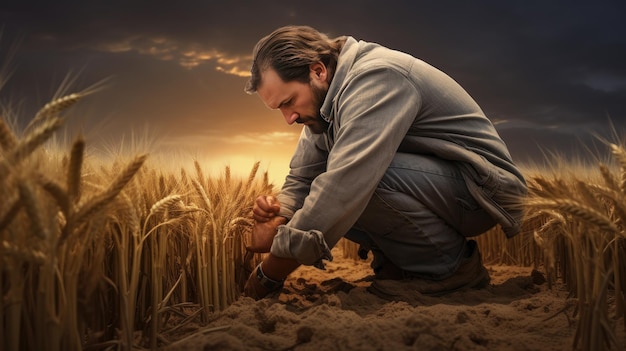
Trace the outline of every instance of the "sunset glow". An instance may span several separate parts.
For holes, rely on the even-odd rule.
[[[125,2],[96,5],[28,4],[24,1],[0,9],[3,34],[0,46],[7,60],[14,54],[7,67],[12,74],[1,92],[3,100],[19,106],[18,125],[24,126],[37,107],[48,102],[68,75],[74,79],[68,90],[80,90],[105,79],[106,86],[77,105],[69,119],[69,130],[86,132],[89,144],[97,147],[102,141],[111,144],[133,133],[149,133],[159,146],[153,152],[177,150],[206,158],[206,164],[219,168],[228,164],[247,173],[256,160],[266,164],[273,179],[282,179],[300,131],[299,126],[287,126],[279,112],[268,110],[256,95],[247,95],[243,90],[249,74],[252,48],[260,38],[280,26],[290,24],[310,25],[332,36],[347,35],[407,52],[441,69],[458,81],[472,95],[495,125],[517,161],[539,160],[548,152],[583,155],[597,143],[596,134],[610,140],[614,126],[619,134],[626,126],[626,78],[624,74],[626,27],[621,18],[624,4],[600,5],[580,2],[575,5],[537,2],[513,4],[485,0],[481,6],[461,2],[418,4],[408,1],[396,1],[382,8],[377,2],[347,2],[322,4],[315,11],[293,2],[211,4],[184,2],[175,9],[168,3],[156,1],[147,6]]]

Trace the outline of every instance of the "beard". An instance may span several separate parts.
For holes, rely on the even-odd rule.
[[[310,121],[306,125],[312,133],[317,134],[322,134],[328,130],[329,122],[328,122],[322,118],[320,111],[325,99],[327,93],[327,89],[313,85],[311,85],[313,96],[313,105],[317,114],[306,119]]]

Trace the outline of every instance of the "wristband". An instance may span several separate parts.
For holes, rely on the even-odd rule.
[[[261,263],[257,267],[256,272],[256,276],[260,284],[269,291],[273,291],[279,289],[283,286],[284,280],[277,281],[267,277],[263,272],[261,267]]]

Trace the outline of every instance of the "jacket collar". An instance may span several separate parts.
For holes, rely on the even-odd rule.
[[[320,110],[321,116],[328,122],[330,122],[332,118],[331,113],[333,104],[340,89],[343,85],[345,79],[352,66],[358,52],[359,48],[358,42],[352,37],[347,37],[346,41],[338,58],[337,68],[336,69],[323,104]]]

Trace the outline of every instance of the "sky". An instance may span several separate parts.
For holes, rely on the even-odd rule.
[[[331,36],[348,35],[412,54],[449,74],[467,90],[493,122],[517,163],[542,163],[548,153],[577,158],[604,152],[602,140],[625,141],[621,136],[626,122],[626,2],[620,0],[580,1],[511,0],[437,1],[406,0],[362,1],[172,1],[74,1],[64,0],[50,1],[8,0],[0,4],[0,63],[4,69],[0,99],[4,115],[14,119],[18,129],[61,89],[66,93],[87,89],[95,84],[102,88],[84,99],[68,113],[66,135],[83,134],[93,152],[115,150],[138,139],[154,153],[168,156],[173,164],[196,158],[212,171],[221,172],[226,164],[245,175],[258,160],[276,183],[281,183],[302,126],[288,126],[278,111],[269,110],[256,95],[247,95],[243,90],[249,74],[252,47],[259,39],[282,25],[309,25]]]

